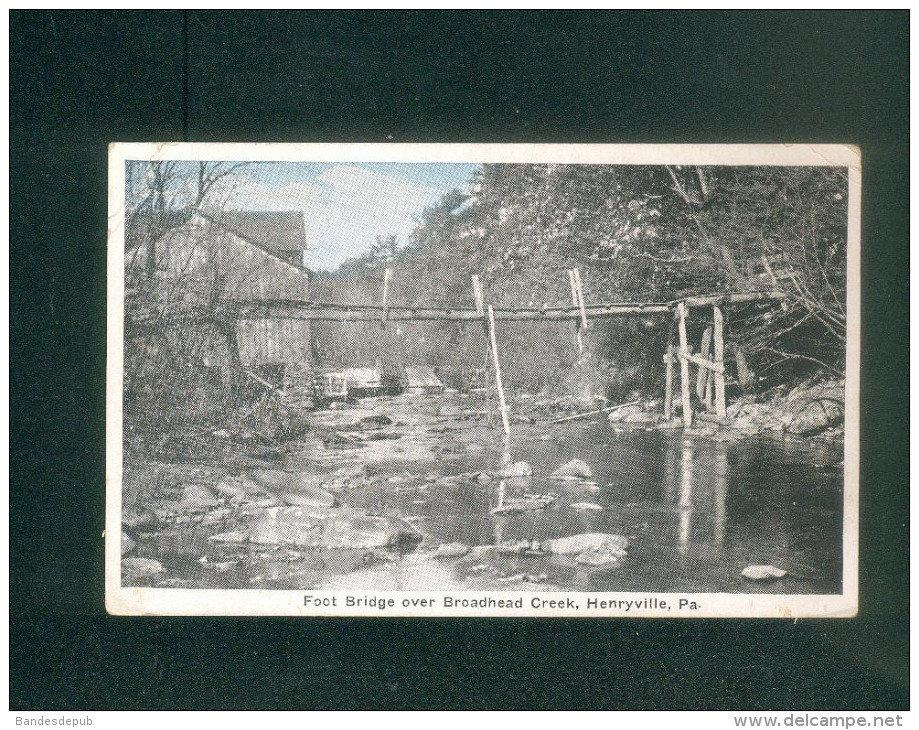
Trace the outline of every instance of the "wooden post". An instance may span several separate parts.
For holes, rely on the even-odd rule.
[[[483,326],[487,328],[487,324],[485,315],[484,296],[482,287],[479,275],[473,273],[472,278],[472,284],[475,303],[476,313],[482,320]]]
[[[705,381],[704,398],[705,407],[707,412],[712,412],[714,405],[713,399],[714,383],[714,375],[713,371],[708,370]]]
[[[510,434],[510,426],[506,402],[504,392],[501,372],[496,340],[494,312],[492,305],[488,305],[488,313],[489,331],[491,347],[495,369],[495,376],[501,412],[503,428],[505,434]]]
[[[685,302],[680,302],[677,308],[680,355],[682,402],[682,411],[684,427],[690,427],[692,423],[692,415],[690,389],[689,358],[689,350],[686,324],[687,308]]]
[[[578,305],[580,309],[582,328],[586,329],[588,326],[588,322],[586,313],[585,302],[583,291],[583,287],[580,275],[579,269],[573,269],[574,278],[577,290]]]
[[[715,385],[715,407],[718,418],[726,418],[725,377],[723,368],[724,356],[723,317],[721,309],[717,305],[713,305],[714,325],[714,362],[718,365],[722,366],[720,372],[716,370],[714,375]]]
[[[698,368],[696,383],[696,394],[700,401],[705,402],[705,393],[706,383],[708,382],[709,370],[701,365]],[[699,355],[707,360],[711,360],[711,345],[712,331],[711,327],[707,327],[704,331],[700,345]]]
[[[382,319],[382,325],[384,329],[389,318],[388,294],[391,275],[391,269],[387,267],[384,271],[384,275],[382,301],[383,310]]]
[[[567,272],[570,286],[573,306],[578,307],[580,306],[577,285],[574,270],[570,269]],[[579,354],[583,355],[584,349],[584,345],[581,330],[581,322],[576,322],[576,341],[578,346]]]

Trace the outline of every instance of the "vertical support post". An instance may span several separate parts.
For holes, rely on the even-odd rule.
[[[384,271],[383,291],[382,298],[383,313],[382,316],[382,327],[385,327],[388,320],[389,314],[388,295],[391,276],[391,269],[387,267]]]
[[[714,405],[714,398],[713,394],[714,388],[714,372],[709,371],[705,380],[704,397],[704,401],[707,412],[712,412]]]
[[[570,268],[567,272],[570,286],[573,306],[580,307],[578,291],[574,270]],[[579,354],[583,355],[584,349],[583,337],[581,332],[582,324],[579,320],[576,323],[576,341],[578,346]]]
[[[723,315],[719,306],[713,305],[714,333],[714,361],[717,365],[721,366],[720,371],[716,371],[714,376],[715,384],[715,405],[716,413],[719,418],[726,418],[725,379],[723,367],[724,363]]]
[[[681,384],[682,398],[682,411],[684,427],[690,427],[692,423],[692,415],[690,389],[689,358],[689,350],[686,324],[687,308],[685,302],[680,302],[677,308],[680,351]]]
[[[588,327],[588,323],[585,306],[585,302],[582,283],[579,269],[575,268],[573,271],[577,291],[578,305],[580,309],[581,321],[582,328],[585,329]]]
[[[483,323],[487,328],[485,313],[484,298],[483,291],[479,275],[473,274],[471,278],[477,316],[481,318]]]
[[[489,332],[491,347],[495,369],[495,376],[501,412],[503,428],[505,434],[510,434],[510,426],[503,385],[502,377],[496,340],[494,312],[492,305],[488,305],[488,314]]]
[[[673,381],[673,360],[674,358],[672,345],[668,343],[667,350],[663,357],[665,364],[665,386],[664,409],[664,418],[667,422],[672,418]]]
[[[700,364],[698,368],[696,382],[696,394],[700,401],[705,402],[705,395],[706,385],[710,373],[709,369]],[[701,340],[699,354],[704,360],[711,360],[711,350],[712,328],[706,327]]]
[[[664,357],[664,361],[666,365],[665,396],[664,414],[665,419],[669,421],[672,417],[673,389],[673,372],[675,361],[674,332],[673,321],[668,324],[667,341],[667,345]]]

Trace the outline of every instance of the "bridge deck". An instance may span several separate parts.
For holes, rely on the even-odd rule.
[[[316,321],[380,321],[385,314],[388,321],[432,321],[441,320],[464,321],[483,321],[483,316],[475,309],[453,309],[449,308],[365,305],[345,305],[289,300],[261,300],[257,301],[234,301],[231,306],[241,319],[266,317],[284,319],[300,319]],[[589,320],[624,316],[672,313],[681,301],[691,308],[766,300],[780,299],[784,294],[776,291],[763,291],[687,297],[683,300],[649,303],[613,303],[584,306],[584,312]],[[580,306],[548,306],[539,308],[493,308],[495,320],[533,320],[554,321],[579,320],[582,316]]]

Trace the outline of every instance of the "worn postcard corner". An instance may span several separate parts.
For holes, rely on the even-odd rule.
[[[857,147],[836,145],[529,145],[113,143],[109,145],[106,610],[113,615],[481,616],[512,617],[851,617],[858,613],[858,417],[861,155]]]

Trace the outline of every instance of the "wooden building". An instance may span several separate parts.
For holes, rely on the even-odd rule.
[[[182,221],[174,220],[162,234],[148,236],[149,226],[141,223],[127,235],[126,267],[129,278],[139,278],[149,284],[143,288],[148,295],[172,306],[228,303],[277,299],[307,301],[310,293],[309,273],[303,266],[305,239],[302,212],[234,211],[211,215],[195,212]],[[279,365],[311,362],[310,322],[284,318],[252,318],[237,322],[236,338],[239,359],[244,366]]]

